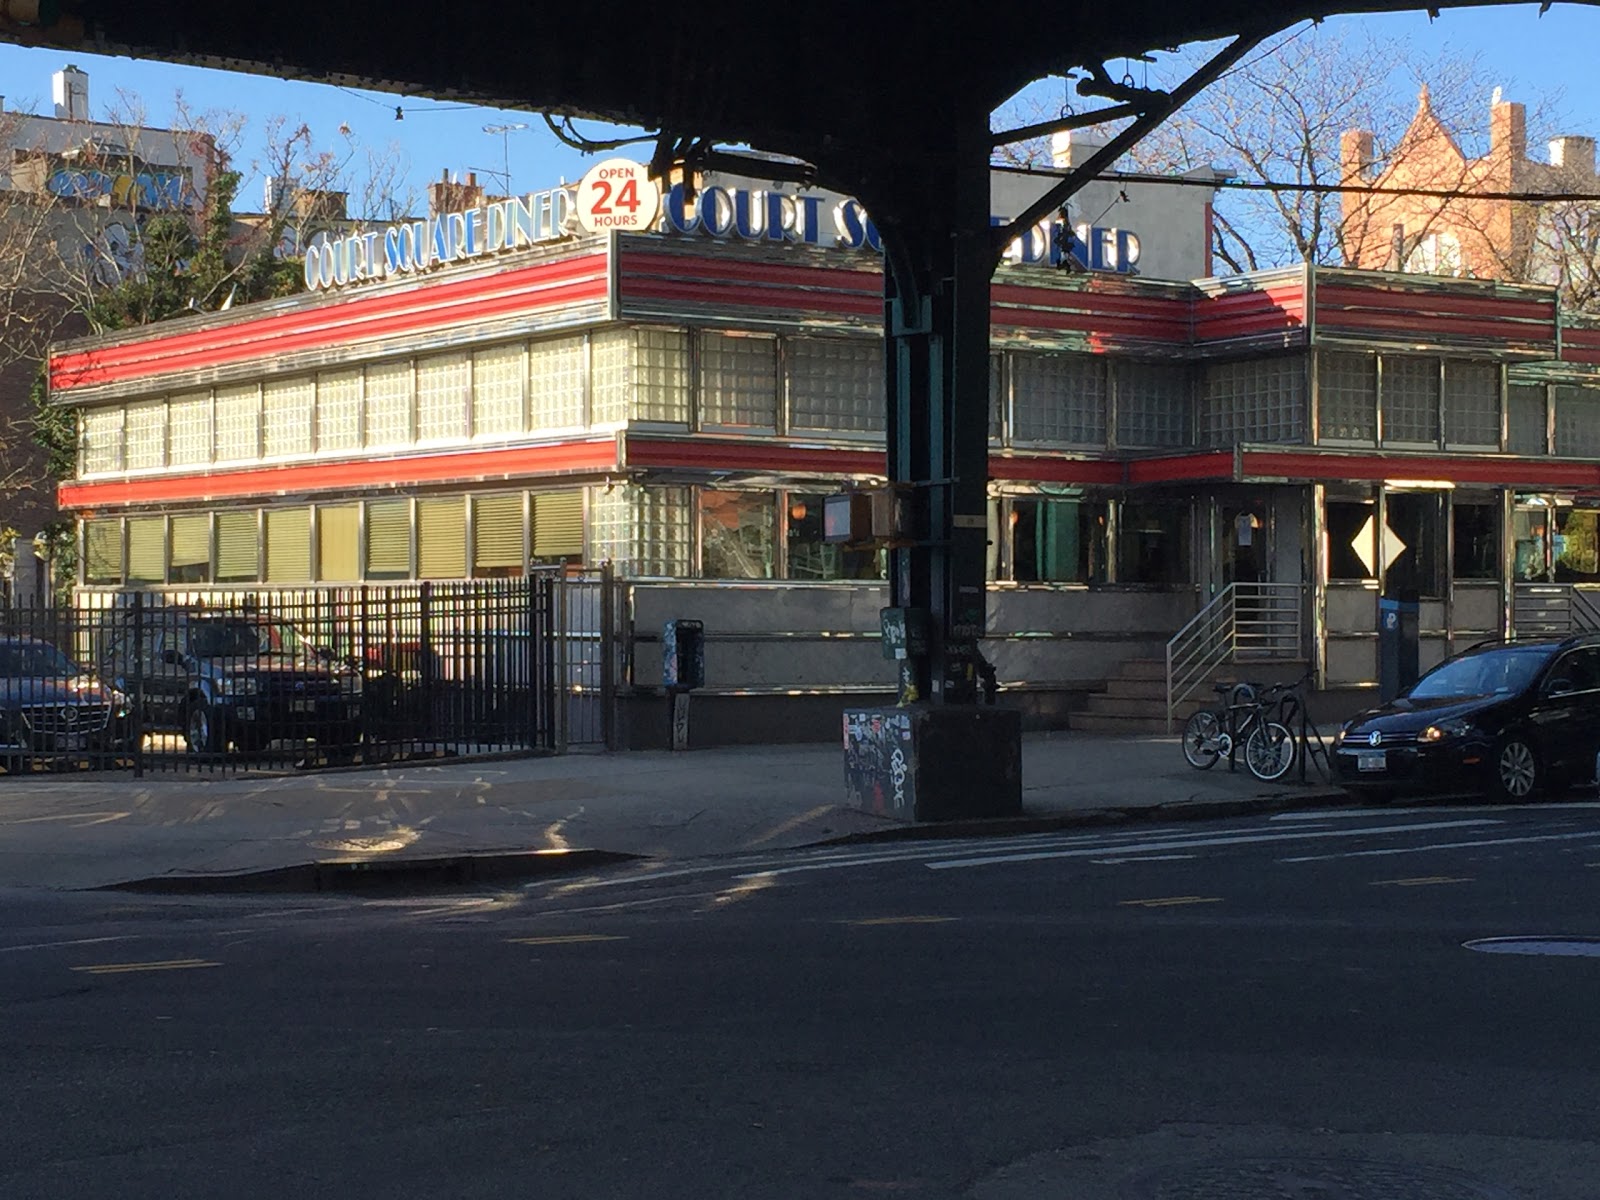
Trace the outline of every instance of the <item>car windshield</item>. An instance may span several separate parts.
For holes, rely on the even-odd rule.
[[[1470,654],[1443,664],[1418,682],[1407,695],[1412,699],[1438,699],[1520,693],[1528,686],[1549,658],[1548,650],[1509,647]]]
[[[302,656],[305,649],[303,639],[291,626],[278,622],[254,622],[239,620],[226,620],[199,623],[191,627],[190,652],[198,658],[257,657],[267,655]]]
[[[46,644],[12,643],[0,645],[0,678],[69,678],[81,673],[78,667],[56,647]]]

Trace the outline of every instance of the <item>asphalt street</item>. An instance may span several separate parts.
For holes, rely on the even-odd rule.
[[[510,889],[374,896],[156,899],[115,894],[0,893],[0,1062],[5,1062],[0,1194],[8,1200],[73,1197],[847,1197],[881,1193],[978,1200],[1256,1200],[1575,1200],[1600,1195],[1600,1053],[1591,1029],[1600,979],[1600,807],[1580,801],[1509,809],[1476,805],[1318,812],[998,839],[835,847],[626,868]]]

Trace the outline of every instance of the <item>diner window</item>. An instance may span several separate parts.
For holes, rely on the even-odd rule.
[[[1509,448],[1515,454],[1543,455],[1547,453],[1547,402],[1546,389],[1543,384],[1527,385],[1519,384],[1508,387],[1508,404]]]
[[[1019,353],[1010,356],[1014,385],[1012,441],[1032,441],[1099,446],[1106,445],[1106,360],[1091,355],[1041,352]]]
[[[1556,582],[1592,583],[1600,582],[1600,539],[1597,535],[1597,522],[1600,518],[1600,510],[1593,506],[1597,501],[1590,500],[1571,504],[1561,504],[1555,510],[1555,535],[1551,548],[1554,565],[1554,574]]]
[[[86,520],[83,525],[84,559],[84,582],[89,585],[103,585],[120,584],[123,580],[123,532],[121,519]]]
[[[304,456],[312,451],[315,428],[315,381],[310,378],[267,382],[263,389],[263,433],[264,453],[266,457]]]
[[[1519,581],[1547,581],[1551,578],[1550,553],[1550,529],[1552,522],[1552,512],[1549,502],[1542,496],[1517,496],[1514,506],[1512,520],[1513,556],[1513,578]]]
[[[471,383],[471,361],[465,353],[424,356],[416,362],[418,440],[433,442],[464,440],[467,436]]]
[[[774,577],[775,537],[775,503],[772,493],[724,491],[703,488],[698,495],[701,538],[701,576],[708,578],[731,579],[769,579]]]
[[[458,579],[466,576],[466,517],[464,496],[431,497],[418,500],[416,510],[417,576],[423,579]]]
[[[634,373],[632,383],[636,416],[639,420],[683,424],[688,423],[690,382],[688,335],[684,331],[646,328],[635,330]]]
[[[1600,390],[1579,386],[1556,386],[1554,390],[1555,412],[1555,435],[1554,454],[1565,457],[1600,458]]]
[[[301,583],[311,579],[311,536],[309,507],[266,510],[265,516],[266,581],[276,583]]]
[[[259,579],[259,561],[261,538],[258,514],[255,510],[227,510],[216,513],[216,581],[220,583],[239,582],[253,582]]]
[[[988,435],[991,442],[998,444],[1002,441],[1004,434],[1004,422],[1006,406],[1006,390],[1004,356],[998,353],[990,353],[989,360],[988,394],[989,398],[988,421]]]
[[[245,462],[257,460],[261,454],[261,390],[256,384],[219,388],[216,393],[215,404],[216,462]]]
[[[1437,446],[1439,441],[1440,364],[1438,359],[1429,357],[1384,355],[1382,361],[1382,386],[1383,444],[1394,444]]]
[[[125,437],[126,443],[125,466],[128,470],[154,469],[166,466],[166,407],[164,401],[154,400],[128,405],[125,421]]]
[[[1501,406],[1501,367],[1493,363],[1450,360],[1445,363],[1444,426],[1446,444],[1451,447],[1494,449],[1500,446]]]
[[[211,580],[210,515],[189,513],[171,517],[168,579],[174,583],[205,583]]]
[[[637,550],[638,569],[643,575],[682,578],[691,575],[694,510],[690,488],[673,486],[639,488],[634,519],[637,531],[634,540]]]
[[[1392,595],[1414,594],[1419,597],[1441,597],[1446,589],[1446,539],[1445,511],[1447,498],[1443,493],[1430,491],[1395,491],[1386,496],[1386,540],[1385,556],[1389,561],[1384,577],[1386,593]]]
[[[627,328],[613,328],[592,333],[589,342],[590,366],[590,396],[591,422],[596,425],[614,425],[626,422],[628,415],[633,346],[633,332]]]
[[[1371,499],[1358,501],[1329,499],[1325,505],[1325,525],[1327,544],[1328,577],[1330,581],[1375,581],[1377,577],[1376,556],[1376,505]]]
[[[131,585],[149,585],[165,583],[165,519],[161,517],[129,518],[127,525],[127,582]]]
[[[1117,439],[1120,447],[1183,447],[1191,444],[1193,403],[1188,368],[1179,364],[1121,361],[1114,366],[1117,403]]]
[[[82,471],[86,475],[119,471],[123,466],[124,408],[117,407],[86,410],[81,417],[82,441]]]
[[[1180,585],[1189,582],[1188,526],[1189,504],[1185,501],[1123,502],[1118,529],[1117,579],[1121,583],[1160,585]]]
[[[583,336],[574,336],[533,342],[529,348],[529,386],[530,428],[537,430],[578,428],[585,424],[585,412],[587,359]]]
[[[362,446],[362,373],[359,369],[319,374],[316,383],[316,445],[320,452],[354,451]]]
[[[360,579],[359,542],[360,508],[355,504],[318,507],[317,514],[318,578],[329,582],[352,582]]]
[[[516,344],[491,348],[474,354],[472,372],[472,430],[476,437],[502,437],[522,433],[524,426],[524,387],[526,380],[523,345]]]
[[[824,494],[791,492],[786,496],[786,578],[800,580],[883,579],[885,571],[885,552],[879,549],[853,549],[825,542],[823,519]]]
[[[408,579],[412,577],[411,561],[412,523],[411,502],[405,498],[368,501],[366,509],[364,578],[376,580]]]
[[[770,337],[741,336],[719,333],[704,333],[701,339],[698,394],[701,425],[707,426],[729,426],[771,430],[776,428],[778,374],[777,369],[776,340]]]
[[[168,416],[169,463],[174,466],[204,465],[211,462],[214,442],[212,398],[209,392],[199,392],[175,397],[170,401]]]
[[[472,501],[473,536],[472,575],[476,578],[514,577],[522,575],[527,559],[525,548],[526,515],[524,494],[518,492],[474,497]]]
[[[367,368],[364,381],[365,441],[368,447],[408,446],[414,438],[414,371],[410,361],[374,365]]]
[[[1044,498],[1015,498],[1010,501],[1011,578],[1018,582],[1103,582],[1106,577],[1106,502],[1097,500]]]
[[[558,492],[542,492],[532,495],[532,562],[553,565],[582,563],[584,551],[584,495],[580,490]]]
[[[1458,498],[1452,508],[1453,542],[1452,576],[1458,580],[1492,580],[1500,577],[1501,512],[1499,503],[1483,502],[1464,502]]]
[[[1322,441],[1372,445],[1376,440],[1377,360],[1375,355],[1346,352],[1322,351],[1318,359],[1319,436]]]
[[[791,409],[790,424],[796,428],[826,431],[880,432],[885,429],[886,408],[883,350],[881,340],[796,338],[786,343],[790,366]]]

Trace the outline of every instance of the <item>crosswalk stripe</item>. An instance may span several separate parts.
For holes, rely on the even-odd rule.
[[[1321,830],[1289,830],[1277,833],[1216,836],[1185,841],[1160,840],[1118,848],[1125,853],[1155,853],[1169,850],[1333,838],[1351,838],[1452,828],[1498,825],[1502,822],[1486,819]],[[1006,855],[990,855],[926,862],[926,866],[933,870],[962,869],[1018,862],[1039,861],[1059,858],[1088,857],[1106,854],[1105,846],[1085,849],[1067,849],[1056,851],[1036,851]]]
[[[607,942],[628,939],[623,935],[587,934],[576,934],[574,935],[554,935],[512,938],[505,939],[510,943],[522,945],[541,946]]]
[[[1180,906],[1221,902],[1221,897],[1180,896],[1174,897],[1127,900],[1118,903],[1122,906],[1135,906],[1149,908],[1154,908]]]
[[[97,964],[71,967],[74,972],[101,975],[208,968],[221,966],[219,962],[193,958],[147,962]]]
[[[1280,858],[1279,863],[1297,863],[1356,857],[1384,856],[1499,845],[1600,838],[1600,830],[1589,830],[1579,833],[1544,835],[1426,844],[1418,846],[1396,847],[1342,852],[1331,854]]]

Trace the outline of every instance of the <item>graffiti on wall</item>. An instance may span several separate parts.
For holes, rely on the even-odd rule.
[[[113,207],[159,211],[195,211],[202,201],[184,172],[149,167],[130,172],[103,170],[91,167],[59,167],[50,173],[44,185],[49,192],[61,198],[93,203],[107,200]]]

